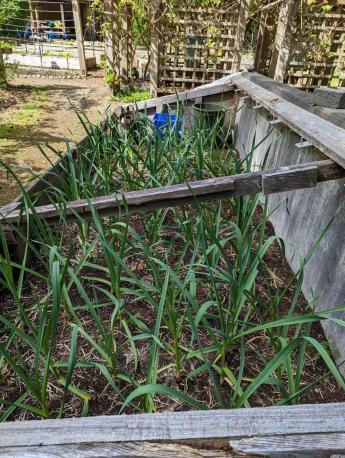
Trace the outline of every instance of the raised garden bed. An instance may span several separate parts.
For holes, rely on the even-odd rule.
[[[4,291],[0,319],[3,325],[1,337],[3,396],[2,420],[166,411],[246,407],[343,401],[345,384],[332,358],[319,321],[333,318],[329,312],[314,312],[301,293],[304,267],[310,258],[302,258],[299,272],[293,273],[284,260],[284,243],[273,234],[265,201],[261,205],[257,191],[277,192],[277,176],[283,188],[315,186],[318,181],[344,176],[332,162],[265,174],[250,174],[252,151],[241,161],[228,141],[228,135],[220,145],[217,124],[210,131],[188,130],[179,137],[174,133],[156,134],[147,115],[131,115],[127,124],[112,115],[101,127],[85,124],[88,134],[81,151],[68,155],[46,175],[45,183],[23,194],[22,200],[4,210],[15,237],[25,242],[21,262],[12,260],[4,232],[2,239],[2,274]],[[208,187],[161,188],[157,190],[166,196],[161,209],[152,205],[152,188],[225,176],[227,180],[206,182]],[[323,167],[333,168],[333,175],[322,174]],[[115,191],[120,194],[107,199],[98,196],[108,196]],[[242,183],[242,191],[236,193],[236,183]],[[50,201],[53,205],[34,207]],[[29,253],[35,260],[28,263]]]

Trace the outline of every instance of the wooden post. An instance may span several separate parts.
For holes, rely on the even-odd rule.
[[[119,75],[122,83],[127,84],[129,80],[129,45],[130,25],[128,20],[129,18],[128,13],[129,13],[127,5],[123,5],[122,7],[119,7],[119,15],[117,35],[120,43],[119,52]]]
[[[120,79],[119,83],[127,84],[128,82],[129,71],[128,58],[129,39],[127,13],[127,6],[125,5],[120,7],[117,0],[104,0],[105,12],[107,24],[107,31],[105,37],[105,47],[107,62],[107,68],[114,72]]]
[[[274,16],[271,10],[265,10],[261,14],[259,29],[257,41],[257,45],[255,54],[254,67],[256,72],[264,74],[266,70],[266,67],[271,39],[271,34],[270,27],[273,26],[274,20]]]
[[[60,3],[60,9],[61,17],[62,27],[63,33],[66,33],[65,21],[64,6],[64,5],[61,1]]]
[[[82,74],[85,75],[87,74],[86,61],[85,56],[84,43],[82,30],[82,26],[80,16],[80,9],[79,0],[72,0],[72,6],[75,32],[77,44],[80,69]]]
[[[37,33],[40,27],[39,20],[39,12],[36,6],[34,10],[35,14],[36,27],[36,31]]]
[[[243,48],[244,41],[247,21],[248,14],[249,0],[240,0],[239,12],[236,35],[235,41],[235,45],[233,65],[232,69],[234,72],[239,71],[240,67],[241,59],[241,55]]]
[[[279,81],[283,81],[289,58],[291,37],[293,28],[293,19],[297,12],[298,5],[297,0],[286,0],[282,5],[280,10],[276,34],[268,76]]]
[[[5,80],[6,82],[6,78],[4,64],[3,54],[3,50],[4,49],[0,48],[0,83],[3,83],[2,78],[1,78],[3,73],[4,82]]]
[[[33,28],[34,18],[34,13],[31,0],[29,0],[28,5],[29,3],[30,17],[30,25],[31,29]]]
[[[105,72],[110,71],[114,73],[114,74],[118,74],[118,44],[116,41],[116,21],[115,14],[117,7],[116,0],[105,0],[104,4],[106,27],[106,31],[104,39],[106,59],[106,65]],[[112,93],[116,92],[114,87],[110,87]]]
[[[160,33],[159,26],[159,22],[153,25],[153,29],[151,32],[150,57],[150,64],[149,68],[150,76],[150,91],[151,97],[157,97],[159,89],[159,47]],[[157,11],[159,11],[159,3],[157,6]]]

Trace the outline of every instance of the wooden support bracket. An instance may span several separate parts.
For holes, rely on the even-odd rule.
[[[233,78],[233,83],[247,93],[256,103],[261,104],[274,116],[282,121],[282,123],[295,132],[302,138],[308,141],[317,149],[328,157],[345,168],[345,130],[335,125],[331,122],[321,118],[317,115],[306,110],[265,89],[246,78],[241,76],[237,78]]]
[[[262,191],[265,195],[298,189],[314,187],[317,185],[318,179],[318,167],[311,165],[306,167],[302,167],[298,170],[291,170],[291,167],[282,168],[278,171],[269,173],[264,173],[262,177]]]

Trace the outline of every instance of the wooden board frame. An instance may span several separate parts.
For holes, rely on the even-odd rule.
[[[256,456],[283,456],[288,453],[292,456],[311,456],[324,457],[345,452],[345,403],[333,403],[331,404],[267,407],[220,410],[176,412],[166,412],[162,413],[106,416],[52,420],[40,420],[0,423],[0,457],[69,457],[158,456],[162,457],[175,456],[197,457],[204,456],[234,456],[232,452],[250,454],[254,452]],[[174,449],[164,447],[168,444],[174,444],[176,454],[171,454]],[[304,437],[309,448],[304,447]],[[305,455],[310,449],[315,453]],[[188,446],[184,450],[179,443]]]

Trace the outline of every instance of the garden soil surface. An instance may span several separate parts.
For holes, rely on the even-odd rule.
[[[309,346],[306,353],[306,359],[303,372],[303,386],[313,385],[299,399],[300,403],[317,404],[332,402],[345,402],[345,393],[332,376],[322,358]],[[122,402],[98,370],[96,368],[85,370],[76,368],[73,374],[73,382],[76,387],[87,392],[91,397],[88,415],[113,415],[119,413]],[[165,370],[158,378],[157,382],[189,395],[209,408],[219,408],[209,375],[206,370],[189,381],[186,375],[195,368],[193,360],[181,373],[180,380],[176,379],[174,370]],[[285,288],[293,274],[288,264],[283,258],[280,245],[275,241],[263,259],[270,272],[269,278],[261,269],[257,281],[257,292],[264,303],[269,301],[268,291]],[[245,340],[246,356],[243,380],[248,382],[252,380],[263,370],[264,366],[259,355],[269,361],[274,357],[267,333],[263,331]],[[59,321],[56,355],[57,360],[68,360],[70,351],[71,317],[62,311]],[[13,402],[21,396],[25,389],[13,372],[8,368],[0,384],[0,396]],[[281,394],[274,385],[264,384],[250,398],[251,406],[272,406],[281,399]],[[155,328],[156,312],[149,306],[139,301],[125,310],[140,318],[150,330]],[[156,411],[175,411],[190,410],[190,406],[182,401],[165,395],[155,394]],[[151,344],[146,339],[137,343],[139,362],[136,376],[144,382]],[[45,286],[29,275],[23,294],[23,306],[31,306],[33,291],[42,297],[46,294]],[[93,347],[79,337],[78,344],[78,358],[83,361],[98,361],[99,356]],[[65,417],[80,417],[83,406],[81,399],[68,394],[64,412]],[[53,416],[57,415],[62,388],[54,382],[49,384],[49,405]],[[118,357],[122,367],[130,368],[134,365],[130,348],[122,347]],[[228,355],[228,365],[234,373],[238,373],[240,362],[239,349],[234,348]],[[9,313],[9,318],[16,307],[11,298],[6,293],[1,295],[1,309],[4,314]],[[287,316],[296,285],[292,284],[281,304],[281,316]],[[326,339],[320,323],[314,323],[310,335],[326,346]],[[134,258],[128,265],[144,279],[147,273],[144,265],[139,258]],[[35,415],[18,409],[8,420],[24,420],[39,419]],[[95,324],[88,313],[81,313],[80,317],[86,330],[92,334]],[[74,256],[78,257],[77,227],[71,224],[68,240],[74,239]],[[299,314],[310,310],[307,301],[300,294],[295,312]],[[121,346],[127,339],[123,329],[115,326],[116,342]],[[132,216],[130,225],[140,232],[141,216]],[[190,344],[190,332],[182,332],[180,342],[187,348]],[[103,308],[102,317],[107,324],[113,308]],[[75,290],[70,297],[73,304],[83,303]],[[259,305],[260,313],[267,318],[267,322],[272,320],[268,310]],[[39,273],[43,267],[35,261],[30,267]],[[224,394],[232,392],[232,387],[224,383],[222,390]],[[125,397],[131,392],[120,383],[119,387]],[[268,223],[266,237],[273,235],[273,227]],[[172,360],[160,360],[161,367],[168,367]],[[127,408],[125,413],[138,413],[131,408]],[[262,211],[257,211],[256,219],[262,218]],[[205,290],[198,290],[198,295],[207,294]],[[23,349],[24,359],[29,356]],[[3,410],[0,405],[0,415]]]
[[[24,184],[33,174],[40,174],[49,166],[49,162],[43,157],[37,145],[40,144],[43,148],[47,144],[61,151],[66,151],[65,138],[75,141],[83,139],[84,131],[71,104],[84,110],[92,122],[96,122],[101,119],[103,113],[108,106],[117,104],[109,100],[110,93],[103,79],[102,71],[97,71],[87,78],[73,79],[55,79],[31,77],[17,77],[11,81],[11,88],[7,90],[0,90],[0,159],[12,168]],[[0,206],[12,201],[19,193],[19,185],[2,169],[0,173]],[[39,103],[35,103],[35,91],[39,91],[40,96]],[[30,110],[23,111],[33,99],[33,107],[29,106]],[[54,157],[54,153],[50,153],[50,157]]]

